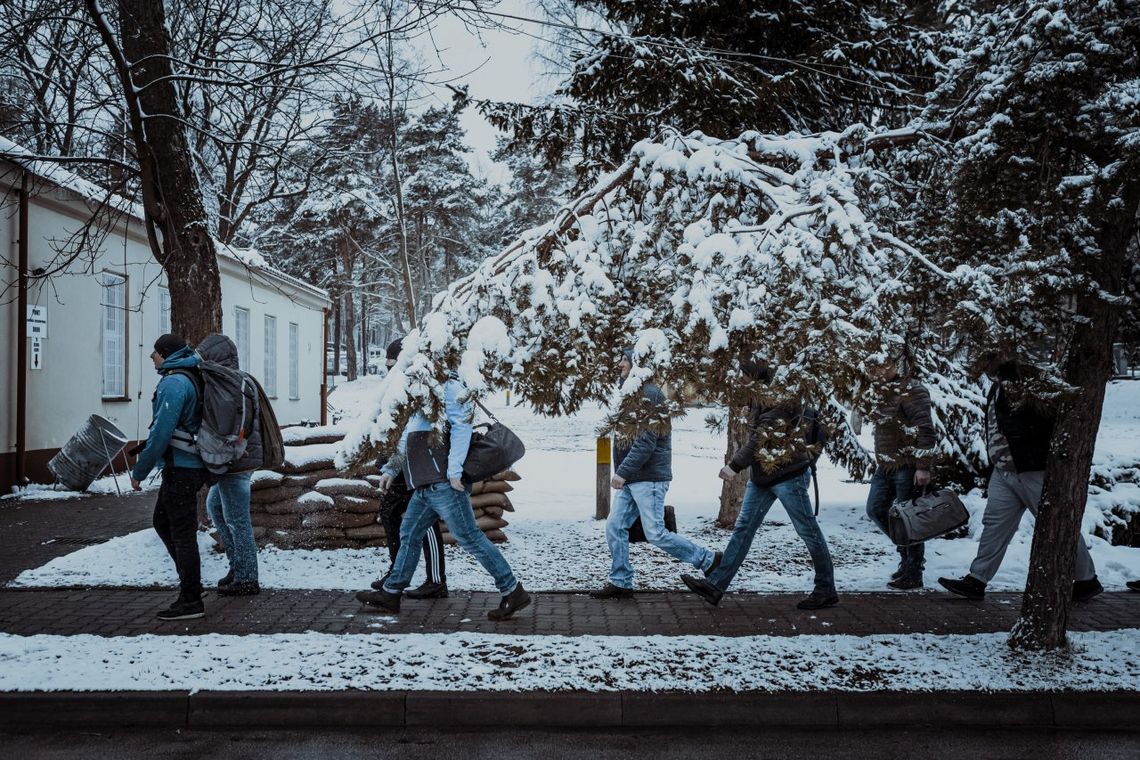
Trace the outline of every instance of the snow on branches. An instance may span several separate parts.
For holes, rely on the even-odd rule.
[[[738,407],[749,394],[772,399],[802,399],[823,408],[833,430],[831,456],[861,472],[870,460],[847,428],[844,409],[867,408],[873,400],[863,391],[864,359],[906,339],[908,284],[903,274],[922,257],[876,226],[865,211],[872,169],[862,167],[864,147],[875,136],[861,125],[839,133],[778,137],[749,132],[732,141],[672,133],[636,144],[625,162],[543,227],[536,228],[437,297],[422,329],[404,341],[405,350],[385,383],[374,413],[346,438],[340,465],[393,448],[404,420],[417,408],[434,420],[442,420],[442,382],[456,369],[475,397],[495,388],[510,387],[545,415],[572,413],[587,399],[611,399],[618,410],[636,407],[640,385],[650,378],[671,395],[671,414],[693,398]],[[777,370],[766,388],[749,387],[738,367],[745,355],[761,356]],[[634,348],[635,368],[630,380],[614,389],[621,348]],[[614,418],[616,431],[645,421]]]

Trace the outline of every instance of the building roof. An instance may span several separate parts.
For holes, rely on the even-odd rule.
[[[142,205],[118,195],[110,194],[103,188],[70,172],[61,164],[55,161],[37,158],[36,154],[0,135],[0,162],[6,162],[18,166],[28,173],[55,186],[69,190],[85,200],[109,205],[141,223],[145,220]],[[261,253],[251,248],[243,249],[234,247],[214,239],[215,248],[220,259],[228,259],[238,263],[268,286],[279,289],[284,287],[302,291],[323,302],[324,307],[331,304],[327,291],[283,272],[271,266]]]

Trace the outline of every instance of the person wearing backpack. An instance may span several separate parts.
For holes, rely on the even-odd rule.
[[[876,467],[872,476],[865,512],[880,530],[889,535],[888,514],[893,503],[912,499],[919,495],[918,490],[930,485],[936,435],[932,417],[930,395],[925,386],[906,372],[905,355],[900,351],[893,357],[882,354],[868,357],[867,364],[879,401],[872,415]],[[924,542],[906,547],[898,547],[899,566],[886,585],[901,590],[923,588]]]
[[[258,577],[257,549],[250,516],[251,479],[253,471],[263,466],[263,455],[260,411],[255,405],[253,420],[244,453],[224,474],[216,475],[207,495],[206,506],[211,521],[217,530],[229,562],[229,571],[217,582],[218,596],[242,596],[255,595],[260,592]],[[198,346],[197,353],[201,359],[235,371],[240,371],[237,347],[231,339],[221,334],[208,335]]]
[[[794,528],[809,550],[815,570],[814,591],[796,605],[799,609],[812,610],[838,605],[832,561],[827,542],[816,520],[808,493],[812,467],[819,454],[820,442],[813,442],[818,423],[815,413],[798,402],[789,401],[769,406],[754,401],[750,413],[750,436],[745,445],[735,452],[730,462],[721,469],[718,477],[729,481],[748,466],[752,470],[733,532],[720,563],[702,578],[682,574],[682,582],[706,602],[717,605],[744,561],[757,531],[773,503],[779,498]],[[741,363],[741,369],[748,378],[765,384],[770,383],[774,373],[763,359],[749,359]],[[784,445],[772,445],[772,441],[789,441]]]
[[[492,577],[501,595],[499,607],[488,611],[488,618],[496,622],[507,619],[531,603],[531,597],[517,579],[502,553],[477,526],[470,500],[470,485],[463,480],[463,466],[470,448],[473,428],[474,404],[458,376],[453,372],[443,386],[445,411],[449,428],[443,439],[420,410],[414,413],[403,429],[396,451],[381,470],[380,491],[386,494],[400,471],[413,492],[400,527],[400,545],[392,571],[377,590],[357,592],[356,598],[364,604],[393,613],[399,613],[402,593],[410,582],[418,562],[421,542],[433,523],[443,518],[460,547],[473,556]]]
[[[658,431],[647,427],[639,431],[635,437],[615,448],[615,468],[611,486],[618,492],[606,525],[606,539],[611,558],[610,579],[601,589],[591,592],[590,597],[597,599],[624,599],[632,597],[634,572],[630,562],[630,528],[639,516],[646,541],[677,559],[707,572],[721,560],[718,554],[666,529],[665,522],[665,496],[672,480],[671,457],[671,430]],[[642,399],[661,412],[665,409],[665,396],[656,384],[645,382],[641,389]],[[633,366],[633,351],[625,348],[619,366],[623,382],[628,378]]]
[[[153,515],[153,526],[175,564],[179,579],[180,592],[176,601],[156,616],[167,621],[201,618],[205,614],[202,599],[200,559],[197,538],[197,492],[206,483],[208,473],[202,460],[196,453],[171,446],[172,438],[177,435],[193,438],[200,424],[199,393],[191,374],[199,363],[196,353],[180,336],[165,334],[155,342],[151,358],[157,371],[161,376],[152,399],[153,418],[147,440],[131,472],[131,482],[133,490],[141,490],[141,483],[157,465],[162,468],[162,480]]]

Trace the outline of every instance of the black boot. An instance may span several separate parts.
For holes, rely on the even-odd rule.
[[[231,584],[234,580],[234,572],[231,568],[224,577],[222,577],[217,583],[218,588]]]
[[[408,598],[418,599],[447,598],[449,595],[446,582],[435,583],[429,580],[424,582],[421,586],[416,589],[404,592]]]
[[[1135,581],[1130,581],[1126,582],[1126,586],[1132,591],[1136,592],[1140,592],[1140,579]]]
[[[612,583],[607,583],[603,588],[597,591],[590,592],[589,596],[596,599],[627,599],[634,597],[634,590],[618,586]]]
[[[258,581],[242,581],[234,582],[218,588],[218,596],[245,596],[258,595],[260,592],[260,587]]]
[[[503,597],[498,608],[488,611],[488,618],[493,621],[499,621],[508,619],[516,612],[528,606],[531,602],[531,597],[525,590],[520,582],[511,593]]]
[[[399,613],[400,609],[400,594],[393,594],[380,589],[379,591],[366,591],[358,592],[355,596],[357,600],[366,605],[373,607],[379,608],[392,613]]]
[[[808,597],[802,600],[797,604],[797,608],[805,610],[813,610],[826,608],[836,606],[839,600],[837,594],[833,591],[824,591],[816,589]]]
[[[687,574],[682,574],[681,578],[687,587],[706,602],[715,606],[718,605],[724,593],[723,591],[705,579],[696,578]]]
[[[970,575],[966,575],[961,579],[938,578],[938,583],[951,592],[958,595],[974,601],[980,601],[984,599],[985,594],[986,584]]]
[[[1072,589],[1072,600],[1075,602],[1084,602],[1090,600],[1104,591],[1104,588],[1095,575],[1089,580],[1074,581]]]
[[[714,554],[713,560],[708,569],[703,572],[706,578],[710,576],[718,568],[721,563],[723,556],[722,552],[716,551]]]
[[[377,580],[370,583],[371,588],[378,591],[383,589],[384,584],[386,580],[390,577],[391,571],[389,571]]]

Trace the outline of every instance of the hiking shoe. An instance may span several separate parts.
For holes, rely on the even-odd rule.
[[[165,621],[173,621],[203,618],[205,614],[204,609],[204,604],[200,599],[192,602],[186,602],[179,599],[167,608],[157,613],[157,619]]]
[[[900,560],[899,565],[890,577],[890,581],[894,581],[906,574],[906,567],[904,561]]]
[[[425,581],[421,586],[413,590],[406,591],[405,594],[408,598],[418,599],[447,598],[449,595],[446,582],[436,583],[429,581]]]
[[[607,583],[602,589],[590,592],[589,597],[596,599],[627,599],[634,597],[634,591],[631,589],[617,586],[612,583]]]
[[[723,556],[721,551],[714,552],[714,556],[709,568],[703,572],[706,578],[710,576],[718,568],[721,563]]]
[[[1104,591],[1103,586],[1095,575],[1091,579],[1080,581],[1074,581],[1072,589],[1072,600],[1075,602],[1084,602],[1090,600]]]
[[[487,615],[490,620],[495,621],[499,621],[508,619],[516,612],[528,606],[531,602],[531,597],[525,590],[520,582],[511,593],[503,597],[498,608],[488,611]]]
[[[219,587],[217,592],[220,597],[231,596],[247,596],[258,595],[260,592],[260,587],[258,581],[242,581],[235,582]]]
[[[1132,591],[1136,592],[1140,592],[1140,580],[1135,581],[1130,581],[1126,582],[1126,586]]]
[[[681,578],[687,587],[706,602],[714,606],[718,605],[724,593],[723,591],[705,579],[696,578],[687,574],[682,574]]]
[[[813,610],[831,607],[837,605],[839,600],[837,594],[833,591],[826,591],[814,590],[808,597],[800,601],[797,605],[797,609],[808,610]]]
[[[921,573],[915,573],[911,572],[902,574],[887,583],[888,587],[898,590],[909,590],[923,588],[924,585]]]
[[[358,592],[355,596],[356,599],[367,606],[379,608],[392,613],[399,613],[400,609],[400,594],[393,594],[383,590],[376,591],[366,591]]]
[[[970,575],[967,575],[960,579],[939,578],[937,582],[949,591],[955,594],[974,601],[979,601],[984,600],[986,584]]]
[[[216,584],[218,588],[232,584],[234,581],[234,572],[231,568],[224,577],[218,580],[217,584]]]

